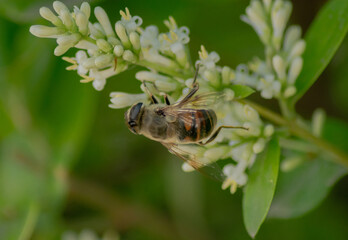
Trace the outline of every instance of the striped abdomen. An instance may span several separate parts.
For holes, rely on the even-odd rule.
[[[178,126],[180,129],[178,136],[180,142],[188,143],[193,142],[198,142],[207,137],[211,134],[214,129],[216,122],[216,115],[214,111],[209,109],[188,109],[187,112],[181,113],[178,117]]]

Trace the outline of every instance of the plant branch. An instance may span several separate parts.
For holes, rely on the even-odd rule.
[[[288,127],[290,132],[295,136],[299,137],[308,141],[312,143],[329,153],[333,156],[332,160],[339,164],[348,168],[348,155],[344,152],[323,139],[315,136],[310,132],[306,129],[297,125],[295,121],[288,121],[278,114],[251,101],[245,100],[241,100],[239,101],[249,105],[259,112],[260,115],[276,124]]]

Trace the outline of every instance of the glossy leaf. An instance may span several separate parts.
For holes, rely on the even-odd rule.
[[[279,178],[277,190],[271,207],[269,216],[273,218],[291,218],[301,216],[319,205],[327,195],[334,184],[343,176],[347,174],[347,170],[343,167],[331,161],[322,155],[317,158],[302,164],[291,172],[285,173],[281,172]],[[324,137],[336,146],[342,149],[348,149],[348,126],[340,121],[328,119],[323,132]]]
[[[255,92],[253,89],[247,86],[243,85],[233,85],[229,87],[230,89],[234,91],[235,97],[236,99],[240,99],[248,97],[250,95]]]
[[[255,238],[255,236],[266,217],[272,202],[278,175],[280,152],[279,144],[277,139],[273,138],[269,143],[265,151],[259,155],[250,171],[248,183],[245,189],[245,192],[243,198],[243,214],[245,226],[250,236]]]
[[[322,9],[317,16],[308,31],[305,37],[306,43],[306,49],[303,56],[304,63],[302,71],[296,82],[297,93],[294,98],[295,102],[304,95],[304,94],[318,78],[330,61],[347,33],[348,27],[348,1],[342,0],[331,0]]]

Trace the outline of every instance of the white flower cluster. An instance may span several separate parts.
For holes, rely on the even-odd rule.
[[[240,77],[236,77],[236,82],[250,85],[260,91],[263,98],[270,99],[274,97],[278,99],[286,99],[293,96],[296,93],[295,82],[302,69],[303,63],[302,55],[305,49],[305,42],[301,37],[301,28],[298,26],[291,26],[287,29],[285,28],[290,16],[292,8],[291,2],[282,0],[253,0],[246,10],[246,15],[242,15],[242,20],[252,26],[260,38],[262,42],[266,47],[266,61],[256,58],[246,66],[242,65],[238,68],[243,72],[239,72]]]
[[[195,68],[191,63],[188,49],[189,31],[188,27],[178,27],[173,17],[164,22],[169,31],[165,33],[160,33],[157,27],[152,25],[141,29],[142,19],[137,16],[131,16],[128,10],[120,12],[121,20],[117,22],[113,28],[104,10],[99,7],[95,7],[94,14],[99,22],[93,24],[89,22],[90,10],[88,3],[83,3],[80,8],[75,7],[73,12],[69,12],[63,3],[57,1],[52,4],[58,16],[46,8],[41,8],[40,15],[53,23],[56,27],[32,26],[30,30],[32,34],[41,37],[52,37],[57,38],[58,46],[55,51],[55,55],[63,55],[68,49],[73,47],[83,49],[77,52],[74,58],[62,58],[71,63],[67,70],[77,70],[78,74],[83,77],[82,82],[92,82],[95,89],[102,90],[108,78],[126,69],[131,63],[147,68],[136,73],[135,78],[141,82],[141,89],[144,93],[134,94],[115,92],[111,92],[111,108],[125,108],[137,102],[147,102],[149,97],[144,86],[159,100],[163,94],[167,94],[171,102],[177,101],[187,94],[192,86]],[[248,105],[231,100],[242,98],[249,94],[241,96],[239,88],[252,90],[246,84],[260,90],[262,95],[267,97],[279,94],[281,87],[273,73],[273,69],[263,61],[254,62],[255,67],[250,71],[246,65],[239,65],[235,71],[227,66],[221,66],[217,64],[220,58],[216,52],[209,52],[202,46],[199,52],[199,58],[196,62],[200,67],[197,79],[200,87],[199,92],[213,92],[222,91],[224,99],[216,104],[215,109],[218,119],[218,125],[241,126],[248,129],[226,129],[222,130],[214,142],[205,146],[182,145],[191,153],[195,155],[202,163],[211,163],[223,159],[231,158],[234,162],[222,167],[227,179],[222,184],[223,189],[230,188],[231,193],[235,192],[237,188],[246,184],[247,178],[246,170],[253,165],[256,155],[262,152],[274,131],[273,126],[264,124],[256,111]],[[183,170],[188,171],[193,169],[189,164],[183,164]],[[292,49],[292,44],[286,39],[286,48]],[[272,31],[266,29],[267,25],[262,28],[262,32]],[[264,76],[264,80],[259,81],[260,76]],[[252,23],[256,18],[250,18]]]
[[[172,17],[165,23],[169,29],[168,33],[159,34],[156,26],[149,26],[145,30],[141,28],[142,20],[139,16],[132,16],[126,7],[126,11],[120,11],[121,16],[121,20],[116,23],[114,29],[105,11],[100,7],[94,8],[94,14],[98,21],[97,23],[91,23],[89,20],[91,10],[90,5],[86,2],[82,3],[80,8],[75,6],[73,12],[70,12],[66,5],[60,1],[56,1],[52,3],[56,14],[46,7],[40,8],[40,15],[54,25],[53,27],[39,25],[31,26],[30,31],[33,35],[39,37],[56,38],[58,46],[54,50],[55,55],[60,56],[64,54],[72,47],[83,49],[77,52],[75,57],[63,57],[64,60],[72,64],[66,69],[71,70],[76,70],[82,78],[81,83],[92,82],[95,89],[99,91],[103,89],[106,83],[106,79],[119,73],[127,69],[130,64],[136,64],[147,67],[156,67],[165,72],[171,71],[175,73],[179,68],[190,69],[188,52],[185,45],[189,40],[188,34],[189,34],[188,28],[184,27],[178,27]],[[183,71],[177,73],[180,75]]]
[[[101,238],[92,230],[88,229],[84,229],[78,234],[72,231],[68,231],[64,232],[61,239],[64,240],[119,240],[120,238],[119,234],[113,231],[106,231]]]

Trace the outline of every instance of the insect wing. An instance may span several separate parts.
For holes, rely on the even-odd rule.
[[[172,105],[166,106],[159,110],[166,116],[170,116],[173,120],[179,117],[184,122],[189,125],[193,122],[195,117],[194,112],[198,109],[207,109],[212,106],[217,102],[222,99],[223,95],[224,94],[217,92],[213,92],[215,93],[205,93],[195,96],[188,100],[184,102],[181,101]]]
[[[180,101],[171,106],[174,108],[208,108],[208,107],[213,105],[219,101],[223,98],[224,94],[220,92],[208,92],[206,93],[199,94],[190,98],[186,100]]]
[[[177,144],[169,143],[162,143],[171,153],[177,156],[186,162],[196,170],[203,174],[212,178],[218,181],[222,182],[224,181],[226,177],[223,173],[221,169],[215,162],[211,163],[204,163],[200,161],[199,160],[195,155],[184,150],[179,148]]]

